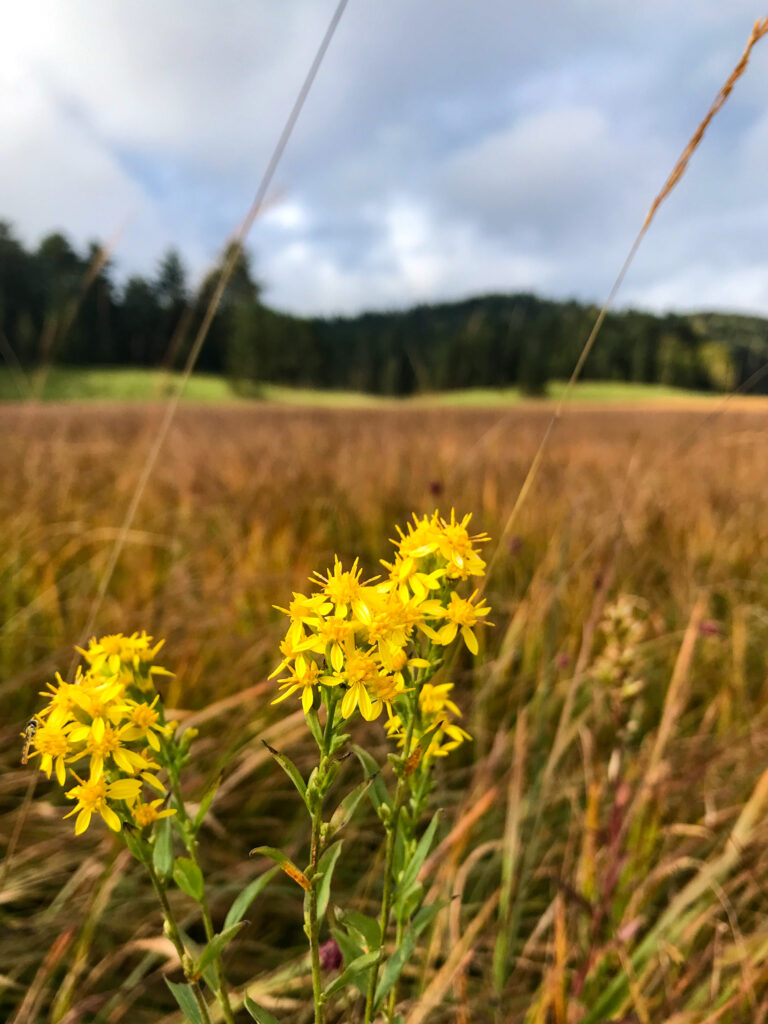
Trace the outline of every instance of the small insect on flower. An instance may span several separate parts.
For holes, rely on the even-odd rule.
[[[21,735],[24,741],[21,758],[21,765],[27,765],[31,746],[35,738],[39,725],[39,721],[35,715],[27,721],[24,731]]]

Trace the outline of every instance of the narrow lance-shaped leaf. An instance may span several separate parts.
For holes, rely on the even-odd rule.
[[[398,890],[404,893],[413,885],[432,845],[442,811],[438,809],[435,814],[404,869],[402,877],[398,884]]]
[[[155,872],[164,881],[171,877],[173,866],[172,831],[170,820],[167,816],[156,822],[153,855],[153,864]]]
[[[280,1024],[280,1022],[268,1011],[246,995],[244,1002],[245,1008],[252,1018],[258,1024]]]
[[[259,877],[253,880],[240,892],[231,905],[224,922],[224,930],[242,920],[244,915],[251,904],[280,869],[278,865],[269,869]]]
[[[318,872],[322,874],[318,888],[317,907],[317,915],[320,920],[324,917],[329,902],[332,877],[335,866],[341,851],[342,839],[328,847],[320,858],[318,864]]]
[[[204,879],[200,869],[190,858],[180,857],[175,860],[173,867],[173,878],[177,885],[184,893],[197,902],[201,902],[204,891]]]
[[[311,884],[302,871],[280,850],[267,846],[262,846],[254,848],[250,852],[250,856],[258,854],[265,856],[273,860],[286,874],[300,885],[305,891],[309,890]]]
[[[416,937],[412,929],[408,928],[405,932],[401,942],[391,957],[387,960],[377,986],[374,1001],[374,1007],[378,1007],[389,992],[399,977],[405,964],[414,953]]]
[[[225,929],[220,933],[214,935],[209,941],[204,949],[196,966],[197,973],[201,973],[220,956],[222,952],[244,925],[242,921]]]
[[[306,785],[297,767],[287,756],[282,754],[265,741],[261,741],[273,758],[280,766],[291,781],[299,793],[306,805]]]
[[[192,1024],[204,1024],[204,1020],[196,999],[190,986],[185,984],[176,984],[165,978],[168,987],[186,1018]]]
[[[360,801],[374,783],[377,776],[369,776],[348,794],[332,814],[329,825],[329,833],[333,835],[345,827],[352,817]]]
[[[375,809],[378,811],[382,805],[389,805],[390,801],[386,785],[381,775],[380,766],[368,752],[358,745],[354,745],[352,749],[369,777],[373,780],[368,792]]]

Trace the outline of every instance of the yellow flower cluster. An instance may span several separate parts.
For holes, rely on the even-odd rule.
[[[338,559],[325,575],[317,574],[310,581],[316,590],[308,596],[295,592],[288,608],[279,608],[291,621],[280,648],[283,659],[270,678],[284,671],[276,703],[300,692],[305,713],[320,703],[321,686],[339,691],[342,717],[350,718],[357,708],[365,720],[376,720],[384,707],[392,720],[394,700],[406,692],[417,673],[434,671],[440,648],[452,644],[459,634],[472,654],[478,653],[478,642],[474,630],[491,611],[474,590],[469,597],[461,597],[456,589],[472,577],[482,577],[486,567],[477,546],[488,540],[487,534],[469,534],[470,514],[457,521],[453,512],[448,520],[436,513],[417,517],[394,539],[395,553],[392,561],[381,560],[388,574],[364,581],[357,561],[346,571]],[[425,685],[418,698],[427,700]],[[460,729],[454,738],[461,743]]]
[[[461,711],[449,695],[453,687],[452,683],[434,685],[426,682],[418,695],[418,716],[414,725],[412,741],[416,746],[423,747],[423,740],[427,738],[426,748],[423,752],[425,758],[445,756],[466,740],[470,739],[469,734],[456,723],[455,719],[461,717]],[[404,746],[406,731],[400,715],[393,715],[388,721],[386,727],[388,736],[396,741],[400,747]]]
[[[40,767],[49,779],[53,771],[63,787],[69,772],[77,783],[65,795],[77,803],[67,817],[76,814],[75,833],[80,834],[88,828],[92,815],[97,812],[111,829],[119,832],[125,819],[141,827],[174,812],[157,809],[162,800],[145,804],[140,801],[144,783],[165,794],[165,789],[153,773],[161,767],[152,760],[153,752],[159,752],[168,727],[163,724],[157,693],[150,700],[153,674],[172,674],[152,663],[162,643],[152,646],[152,638],[144,633],[127,637],[120,634],[93,639],[86,650],[79,649],[88,664],[85,672],[78,668],[74,682],[66,682],[59,674],[42,694],[48,703],[34,718],[27,737],[33,756],[40,756]]]

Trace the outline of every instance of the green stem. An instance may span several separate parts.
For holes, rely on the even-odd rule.
[[[323,989],[319,951],[318,893],[315,875],[319,859],[320,831],[322,820],[322,809],[319,805],[312,818],[311,857],[310,866],[312,870],[311,884],[308,896],[308,926],[311,960],[315,1024],[324,1024]]]
[[[413,827],[420,820],[429,790],[429,770],[425,759],[421,762],[417,786],[411,786],[413,801],[413,812],[411,816],[411,823]],[[396,979],[390,991],[387,1002],[387,1014],[390,1021],[394,1018],[399,980]],[[402,942],[404,930],[404,923],[399,919],[396,925],[395,948],[399,948]],[[413,838],[413,828],[407,837],[408,841]]]
[[[318,917],[318,893],[316,875],[321,854],[322,812],[326,781],[325,776],[334,735],[336,699],[330,695],[327,707],[327,719],[323,734],[318,780],[317,804],[311,815],[312,824],[309,873],[311,884],[309,892],[306,919],[310,950],[313,990],[315,1024],[324,1024],[323,986],[319,952],[319,942],[320,928]]]
[[[163,884],[155,872],[151,861],[145,860],[144,862],[160,904],[167,928],[167,933],[176,950],[187,981],[192,991],[202,1017],[204,1024],[212,1024],[207,1004],[198,980],[193,976],[189,968],[190,958],[186,951]]]
[[[196,851],[197,844],[192,832],[192,822],[188,814],[181,794],[179,781],[175,771],[169,771],[169,779],[174,803],[176,807],[179,831],[190,859],[202,874]],[[234,1016],[227,989],[221,956],[217,955],[214,959],[213,964],[216,981],[215,995],[222,1009],[226,1024],[234,1024]],[[204,891],[199,902],[207,941],[211,941],[215,934],[207,898]]]
[[[409,786],[405,769],[411,750],[415,718],[415,707],[409,718],[401,762],[402,769],[398,779],[392,813],[387,831],[383,889],[380,919],[380,945],[378,958],[372,968],[366,998],[364,1024],[371,1024],[375,994],[379,971],[384,952],[386,932],[388,927],[393,895],[393,872],[394,852],[400,814]]]

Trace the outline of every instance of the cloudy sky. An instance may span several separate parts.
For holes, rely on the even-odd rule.
[[[267,302],[286,311],[331,313],[394,307],[491,291],[535,290],[548,296],[603,299],[656,192],[741,53],[753,21],[768,12],[761,0],[597,0],[351,0],[277,174],[268,209],[249,237]],[[0,0],[0,213],[29,245],[54,228],[78,242],[116,237],[116,273],[152,273],[164,249],[175,244],[197,278],[208,268],[246,210],[337,0],[135,0],[100,4],[90,0]],[[755,49],[750,67],[707,135],[680,187],[662,208],[618,301],[658,309],[721,308],[768,313],[768,38]]]

